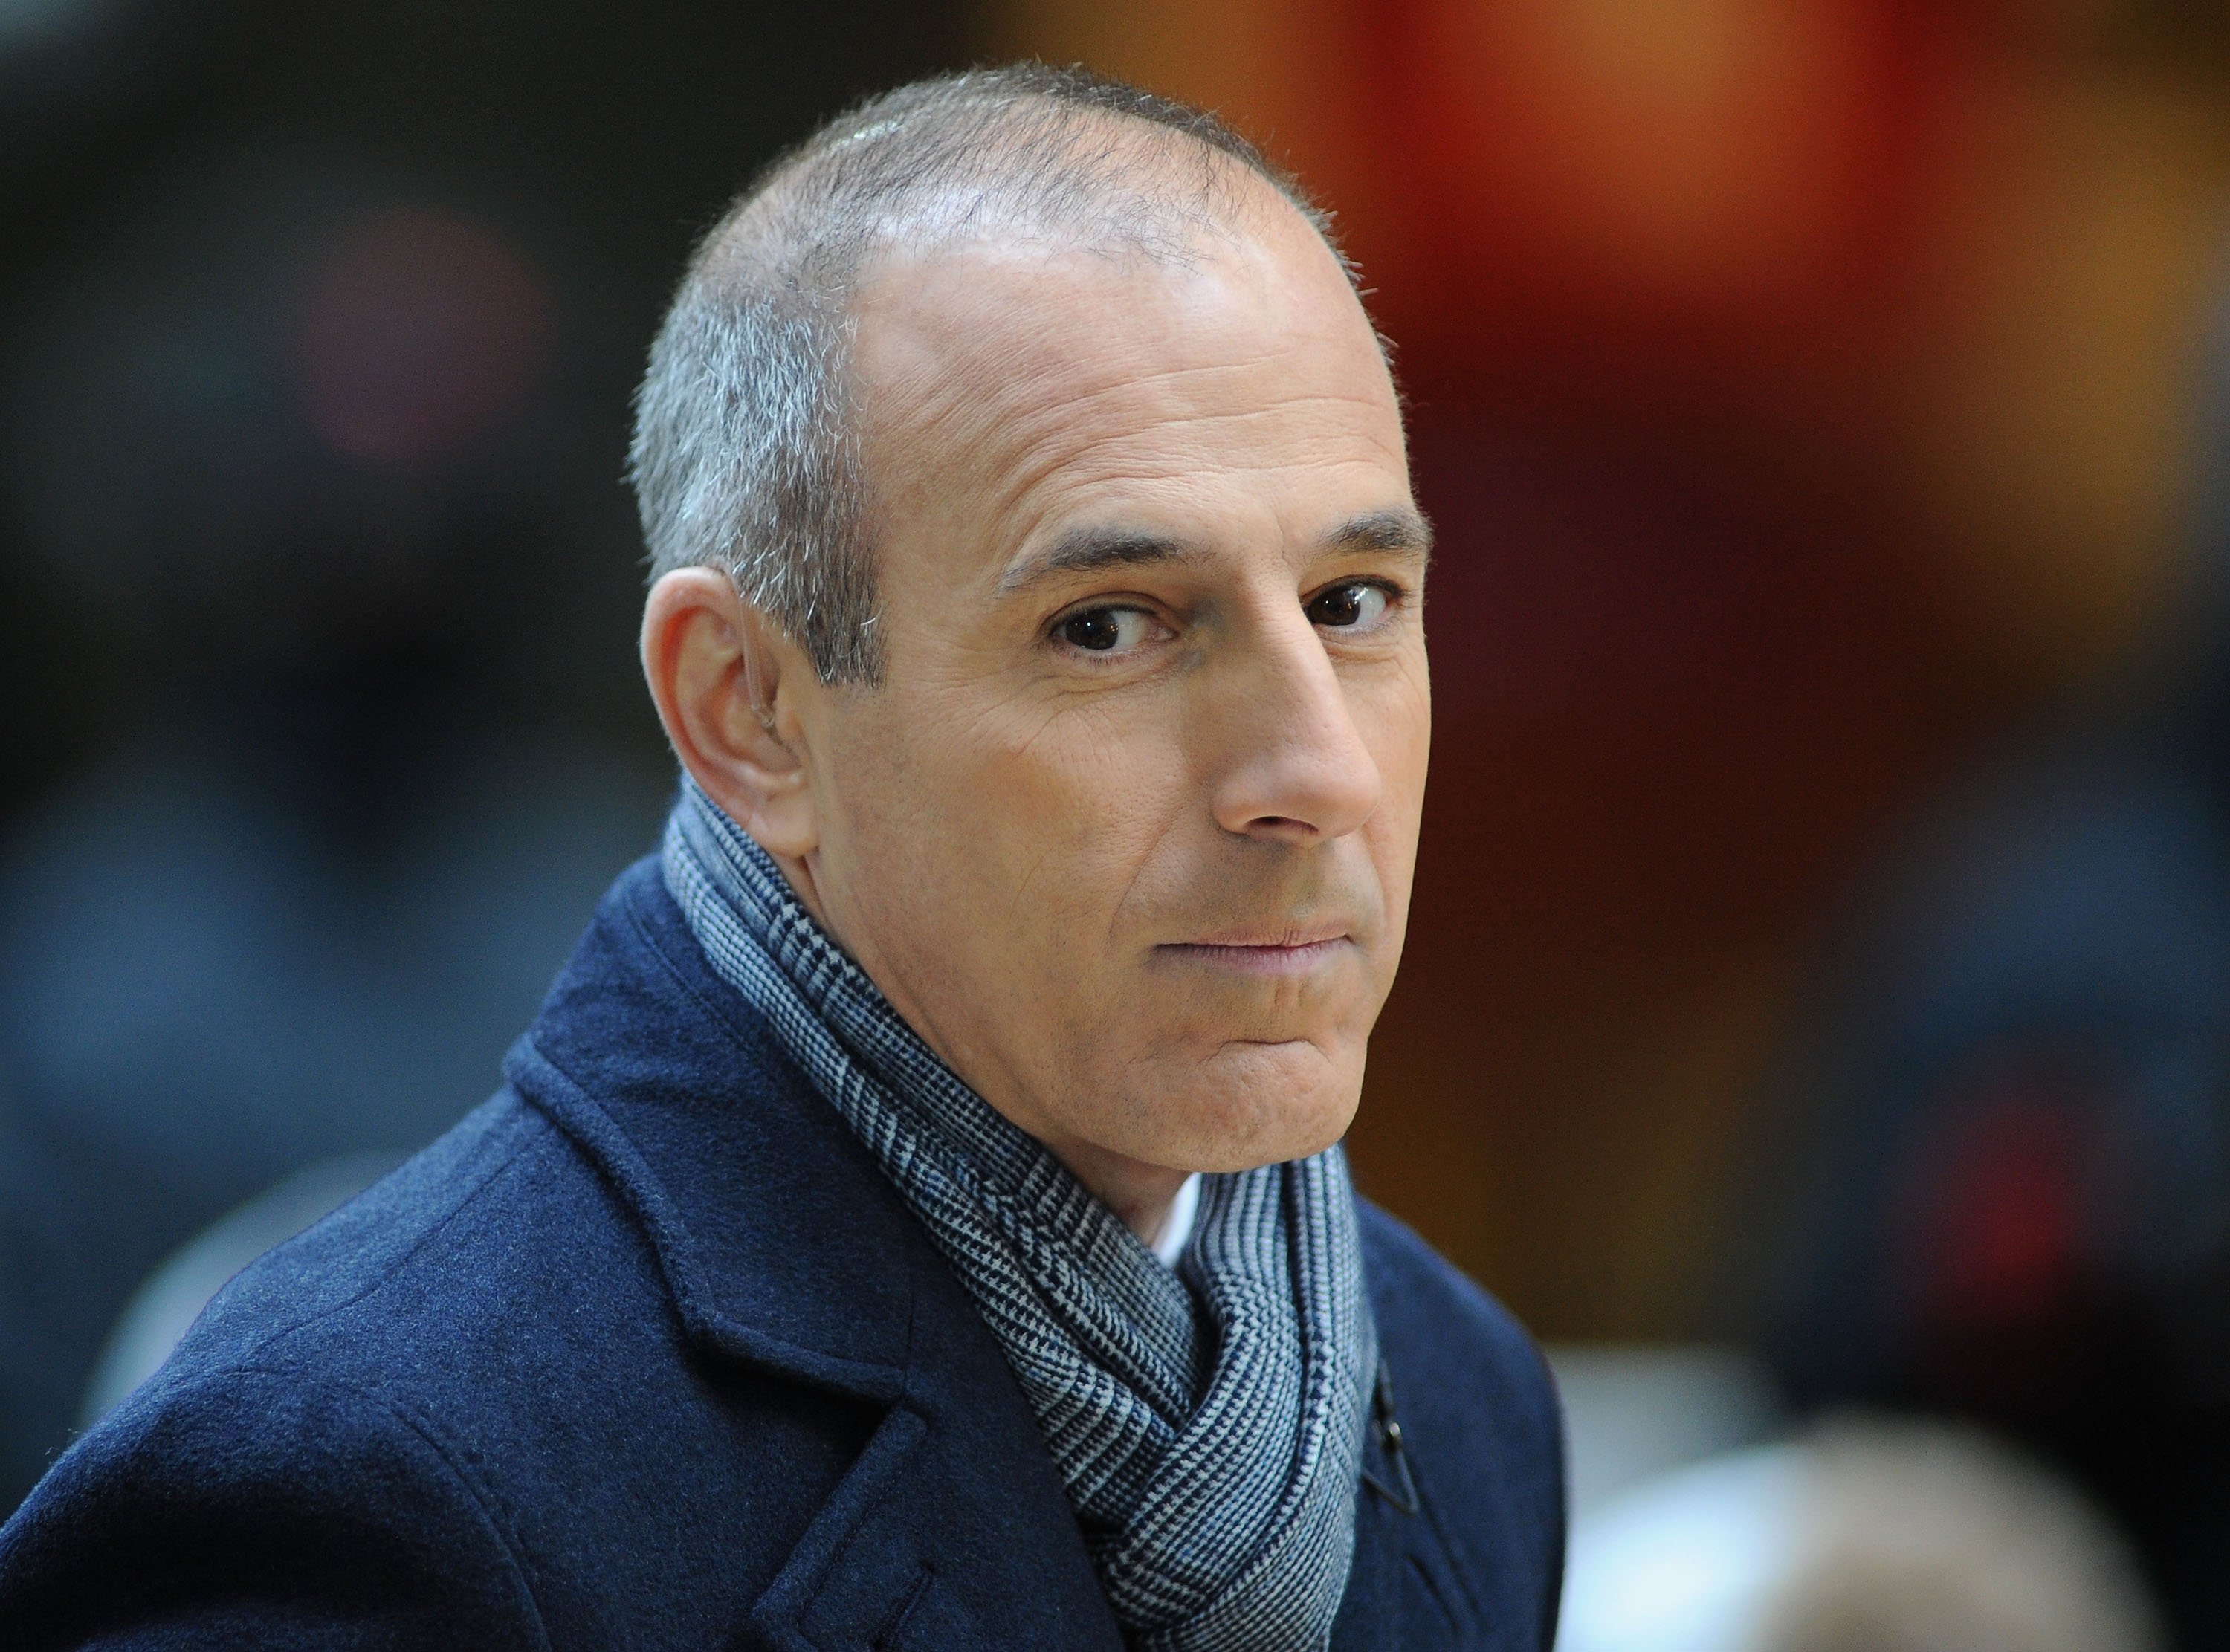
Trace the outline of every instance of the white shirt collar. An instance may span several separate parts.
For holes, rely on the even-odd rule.
[[[1175,1269],[1193,1231],[1198,1209],[1201,1174],[1194,1172],[1182,1183],[1174,1198],[1162,1231],[1149,1248],[1164,1265]]]

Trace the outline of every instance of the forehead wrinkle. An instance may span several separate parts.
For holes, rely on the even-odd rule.
[[[1112,384],[1081,395],[1018,410],[1009,416],[955,396],[956,410],[989,422],[999,435],[983,446],[1005,449],[986,456],[1004,475],[1001,490],[1009,499],[1039,485],[1047,473],[1081,466],[1095,449],[1119,451],[1174,427],[1197,430],[1208,440],[1221,428],[1252,434],[1264,427],[1284,427],[1311,412],[1360,406],[1376,412],[1381,405],[1374,396],[1321,391],[1268,400],[1250,406],[1210,409],[1174,409],[1151,419],[1100,428],[1078,412],[1124,394],[1129,384]],[[1184,474],[1200,469],[1203,457],[1219,469],[1257,472],[1321,462],[1310,450],[1318,445],[1312,421],[1302,420],[1286,453],[1265,462],[1249,440],[1236,450],[1201,454],[1172,454],[1160,474]],[[1402,445],[1384,442],[1384,432],[1373,432],[1370,439],[1389,461],[1402,462]],[[1322,432],[1323,440],[1351,440],[1353,431]]]
[[[1254,442],[1205,452],[1139,452],[1139,441],[1152,433],[1127,431],[1105,434],[1054,427],[1029,440],[1012,446],[998,465],[995,497],[1001,511],[1010,513],[1028,496],[1066,479],[1086,487],[1133,481],[1150,485],[1189,479],[1209,472],[1259,477],[1303,469],[1318,470],[1368,462],[1350,447],[1354,433],[1320,428],[1295,433],[1273,452],[1263,453]],[[1266,413],[1205,416],[1183,421],[1210,433],[1223,426],[1257,427],[1267,419]],[[1406,481],[1407,472],[1401,447],[1373,437],[1374,460]]]
[[[1324,400],[1384,408],[1399,418],[1389,378],[1381,381],[1384,392],[1324,389],[1323,364],[1339,350],[1337,340],[1282,341],[1273,346],[1250,345],[1241,352],[1213,359],[1170,360],[1181,350],[1198,356],[1213,349],[1214,327],[1171,328],[1164,336],[1141,341],[1153,354],[1142,361],[1135,350],[1124,357],[1110,357],[1096,339],[1067,349],[1017,326],[1018,338],[1000,350],[1000,359],[1017,370],[1000,376],[1001,401],[1010,404],[1031,395],[1031,387],[1066,376],[1082,381],[1060,396],[1061,410],[1093,407],[1114,401],[1145,403],[1155,398],[1178,404],[1228,397],[1224,384],[1262,376],[1291,376],[1286,386],[1272,385],[1229,413],[1262,414]]]
[[[1187,480],[1210,468],[1228,475],[1260,476],[1301,468],[1319,469],[1370,463],[1353,453],[1338,451],[1337,439],[1327,434],[1331,450],[1290,452],[1268,462],[1224,456],[1208,466],[1181,454],[1149,466],[1139,454],[1120,452],[1121,440],[1103,440],[1056,427],[1003,466],[990,488],[989,513],[996,537],[1005,548],[996,565],[1008,568],[1048,519],[1070,505],[1075,491],[1134,484],[1150,490]],[[1381,450],[1380,458],[1406,498],[1407,468],[1398,447]],[[1118,517],[1138,507],[1110,501],[1106,508]]]

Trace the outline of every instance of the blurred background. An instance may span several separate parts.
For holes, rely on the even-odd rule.
[[[629,389],[689,241],[770,152],[867,89],[994,55],[1077,61],[1223,110],[1331,204],[1400,354],[1420,496],[1441,533],[1431,598],[1437,743],[1407,966],[1378,1037],[1353,1153],[1361,1184],[1510,1302],[1554,1349],[1576,1437],[1573,1647],[2230,1646],[2230,11],[2203,0],[847,0],[802,6],[560,0],[0,0],[0,1510],[9,1507],[193,1294],[477,1102],[607,880],[653,842],[671,776],[632,659],[640,549],[622,475]],[[2066,1642],[1988,1614],[2027,1576],[2079,1578]],[[1930,1641],[1866,1620],[1821,1568],[1885,1597],[1964,1602]],[[1911,1498],[2006,1541],[1894,1552],[1851,1532],[1926,1530]],[[1800,1503],[1826,1535],[1800,1554],[1767,1541]]]

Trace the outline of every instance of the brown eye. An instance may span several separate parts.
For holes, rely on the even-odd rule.
[[[1122,642],[1122,630],[1118,610],[1100,609],[1073,616],[1061,623],[1060,633],[1065,641],[1078,648],[1096,652],[1112,651]]]
[[[1057,622],[1052,633],[1061,642],[1078,650],[1104,654],[1135,650],[1149,643],[1161,627],[1149,611],[1133,607],[1112,606],[1080,612]]]
[[[1320,592],[1308,602],[1305,610],[1313,624],[1328,628],[1348,629],[1369,627],[1382,617],[1388,605],[1388,592],[1376,584],[1360,582],[1335,586]]]

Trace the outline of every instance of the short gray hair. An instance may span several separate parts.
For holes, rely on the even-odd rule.
[[[1028,63],[933,77],[867,100],[824,126],[767,168],[700,240],[654,346],[637,402],[630,465],[654,578],[686,566],[716,567],[808,652],[823,682],[877,683],[882,675],[868,492],[860,461],[848,368],[854,290],[878,252],[999,226],[1178,260],[1239,210],[1228,161],[1268,182],[1332,244],[1327,218],[1292,178],[1215,114],[1079,69]]]

